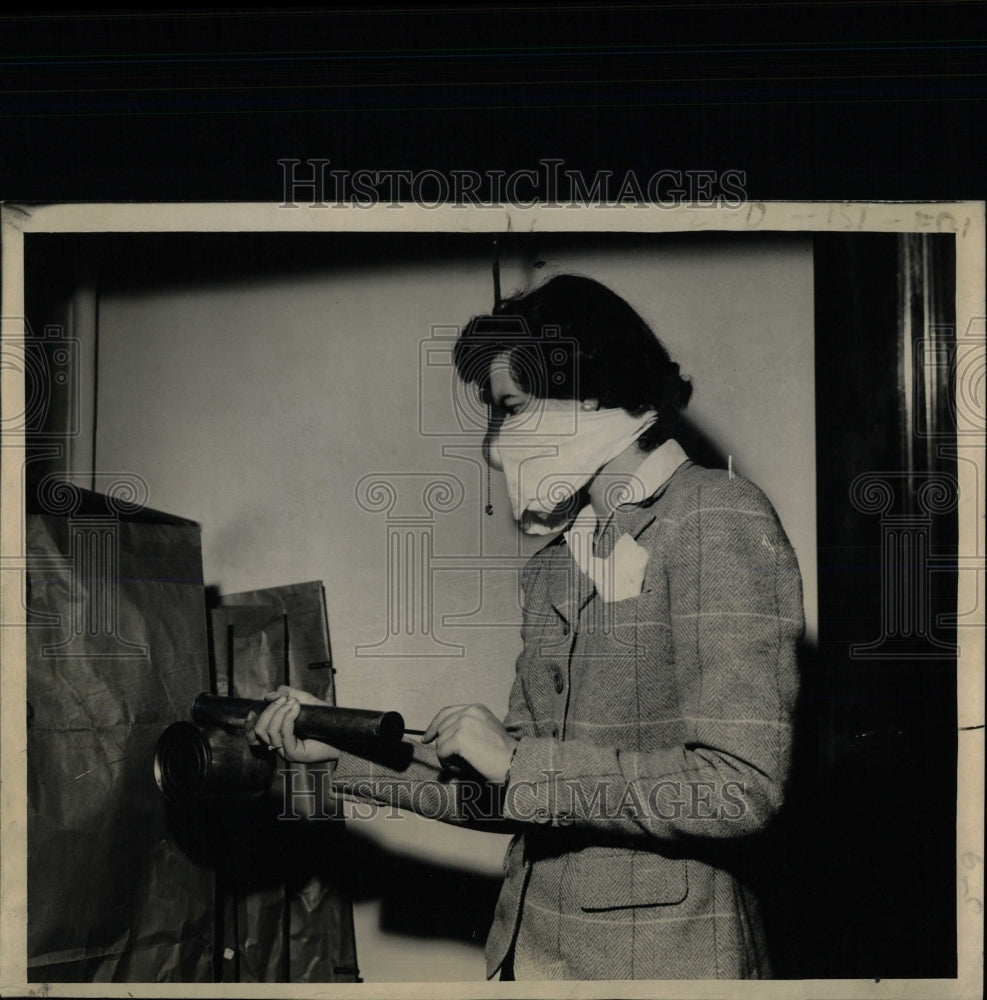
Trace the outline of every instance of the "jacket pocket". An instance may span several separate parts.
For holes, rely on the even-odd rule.
[[[673,905],[682,902],[688,894],[688,878],[686,859],[673,859],[649,852],[590,847],[581,852],[577,862],[578,900],[581,908],[588,911],[659,905]]]

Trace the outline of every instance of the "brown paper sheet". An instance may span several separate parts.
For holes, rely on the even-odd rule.
[[[145,513],[134,522],[104,514],[66,516],[35,515],[28,518],[29,586],[28,669],[28,962],[31,981],[106,981],[182,982],[212,979],[214,873],[185,852],[152,775],[156,741],[167,724],[186,716],[193,697],[209,683],[198,526]]]
[[[341,831],[322,829],[340,822],[278,820],[284,800],[284,785],[280,778],[264,800],[235,807],[240,811],[237,857],[228,856],[220,874],[223,949],[222,980],[229,982],[354,982],[358,977],[351,903],[325,874],[327,850]],[[330,643],[322,584],[311,582],[224,596],[221,605],[212,611],[211,624],[218,693],[255,698],[285,682],[335,704]],[[326,801],[297,799],[298,810],[330,810]]]

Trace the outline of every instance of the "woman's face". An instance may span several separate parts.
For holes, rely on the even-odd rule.
[[[483,444],[484,458],[491,467],[501,470],[502,466],[491,454],[490,445],[497,435],[501,426],[506,419],[525,412],[536,406],[541,410],[550,409],[570,409],[573,404],[571,400],[561,399],[546,399],[534,396],[520,386],[512,375],[509,353],[505,352],[495,357],[490,366],[488,388],[484,390],[484,400],[490,408],[490,419]]]
[[[491,467],[502,470],[502,464],[493,457],[490,446],[505,419],[523,411],[531,403],[532,397],[518,385],[511,373],[509,354],[503,352],[491,362],[488,386],[483,390],[484,402],[488,405],[490,417],[483,443],[484,458]]]
[[[501,420],[524,411],[531,402],[533,397],[518,385],[511,372],[509,353],[502,353],[491,362],[489,378],[489,397],[487,401],[491,409],[491,414]]]

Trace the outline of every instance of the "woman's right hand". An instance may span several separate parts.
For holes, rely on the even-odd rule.
[[[245,730],[249,743],[267,746],[276,751],[287,761],[309,764],[314,764],[338,760],[341,751],[330,745],[313,739],[297,739],[294,733],[294,724],[302,705],[327,705],[328,703],[307,692],[282,685],[275,691],[267,693],[264,697],[269,704],[258,716],[251,712],[247,719]]]

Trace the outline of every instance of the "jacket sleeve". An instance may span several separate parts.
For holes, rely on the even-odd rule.
[[[687,837],[720,838],[746,835],[762,829],[780,808],[790,763],[792,718],[798,688],[797,647],[804,628],[800,574],[792,549],[769,502],[752,483],[724,477],[704,480],[678,511],[666,564],[674,665],[684,737],[681,744],[649,752],[597,745],[582,739],[521,738],[504,798],[504,815],[517,821],[591,829],[611,836],[675,840]]]
[[[351,799],[374,802],[388,807],[411,811],[449,824],[496,829],[503,833],[517,829],[517,824],[504,822],[502,811],[503,788],[489,783],[479,777],[463,777],[454,775],[439,763],[433,744],[423,745],[417,739],[406,740],[394,747],[373,748],[364,755],[342,752],[334,769],[332,786],[335,793]],[[535,727],[524,691],[520,673],[516,673],[510,694],[508,711],[503,722],[507,731],[516,738],[534,733]]]

